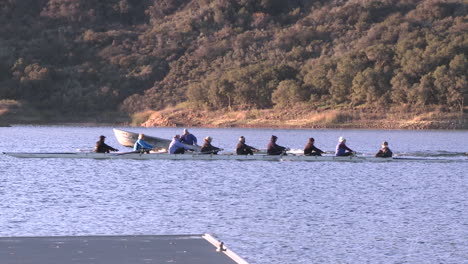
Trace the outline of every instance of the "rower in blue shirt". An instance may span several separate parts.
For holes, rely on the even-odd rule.
[[[133,149],[135,151],[139,151],[149,153],[149,151],[153,149],[155,147],[144,140],[144,134],[140,133],[138,139],[135,143]]]
[[[193,134],[189,133],[188,129],[184,129],[184,133],[183,134],[180,138],[180,142],[189,145],[193,145],[198,146],[197,143],[197,139]]]
[[[336,148],[335,156],[351,156],[355,155],[355,152],[353,150],[346,146],[346,139],[342,137],[340,137],[337,145]]]
[[[180,141],[180,137],[179,135],[175,135],[172,140],[169,146],[169,153],[172,154],[184,154],[185,152],[185,150],[194,150],[188,146],[181,143]]]

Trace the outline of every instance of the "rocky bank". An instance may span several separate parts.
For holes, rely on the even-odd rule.
[[[197,111],[178,108],[172,108],[159,111],[149,111],[144,113],[140,113],[138,117],[133,119],[133,125],[149,127],[223,127],[270,128],[347,128],[370,129],[468,129],[468,118],[467,114],[437,112],[439,111],[420,113],[404,113],[398,112],[376,113],[357,110],[330,110],[320,111],[289,109],[279,110],[255,110],[233,111]]]

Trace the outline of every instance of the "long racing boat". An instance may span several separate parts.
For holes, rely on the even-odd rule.
[[[224,154],[211,154],[189,153],[183,154],[153,153],[148,154],[136,152],[108,153],[80,152],[39,152],[35,153],[27,152],[2,152],[6,155],[18,158],[43,158],[88,159],[123,159],[146,160],[226,160],[249,161],[298,161],[319,162],[324,161],[361,162],[365,161],[370,162],[407,161],[436,161],[440,162],[453,161],[468,161],[468,159],[455,160],[451,159],[441,159],[427,158],[407,157],[379,158],[371,156],[353,156],[339,157],[331,155],[319,156],[310,156],[289,154],[287,155],[266,155],[262,154],[248,155]]]

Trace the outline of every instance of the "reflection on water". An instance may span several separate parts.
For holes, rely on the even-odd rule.
[[[213,233],[225,242],[228,247],[252,263],[462,263],[466,261],[467,243],[467,162],[389,162],[376,163],[320,162],[204,161],[19,159],[0,155],[0,212],[0,236],[84,235],[165,234]],[[349,146],[363,153],[376,153],[382,140],[388,140],[393,151],[400,155],[460,158],[466,151],[461,144],[467,137],[467,131],[414,131],[207,129],[191,128],[192,132],[200,138],[210,135],[214,138],[213,145],[232,150],[239,135],[245,135],[248,144],[264,148],[273,133],[279,137],[278,144],[301,150],[308,137],[315,137],[318,146],[324,150],[333,150],[338,136],[347,136]],[[0,151],[68,151],[90,148],[101,134],[107,135],[107,144],[118,147],[110,128],[64,127],[14,127],[0,129]],[[143,129],[145,133],[168,138],[181,130],[177,128]]]

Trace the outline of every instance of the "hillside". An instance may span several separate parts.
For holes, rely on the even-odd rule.
[[[462,0],[261,0],[159,0],[149,1],[127,0],[0,0],[0,105],[4,106],[0,116],[8,122],[53,122],[76,121],[115,122],[129,119],[147,111],[166,111],[182,106],[192,112],[232,112],[285,113],[294,108],[294,118],[302,118],[298,106],[318,114],[334,112],[372,113],[384,120],[388,113],[409,112],[428,117],[437,108],[437,116],[466,120],[468,63],[468,4]],[[353,114],[355,121],[365,116]]]

